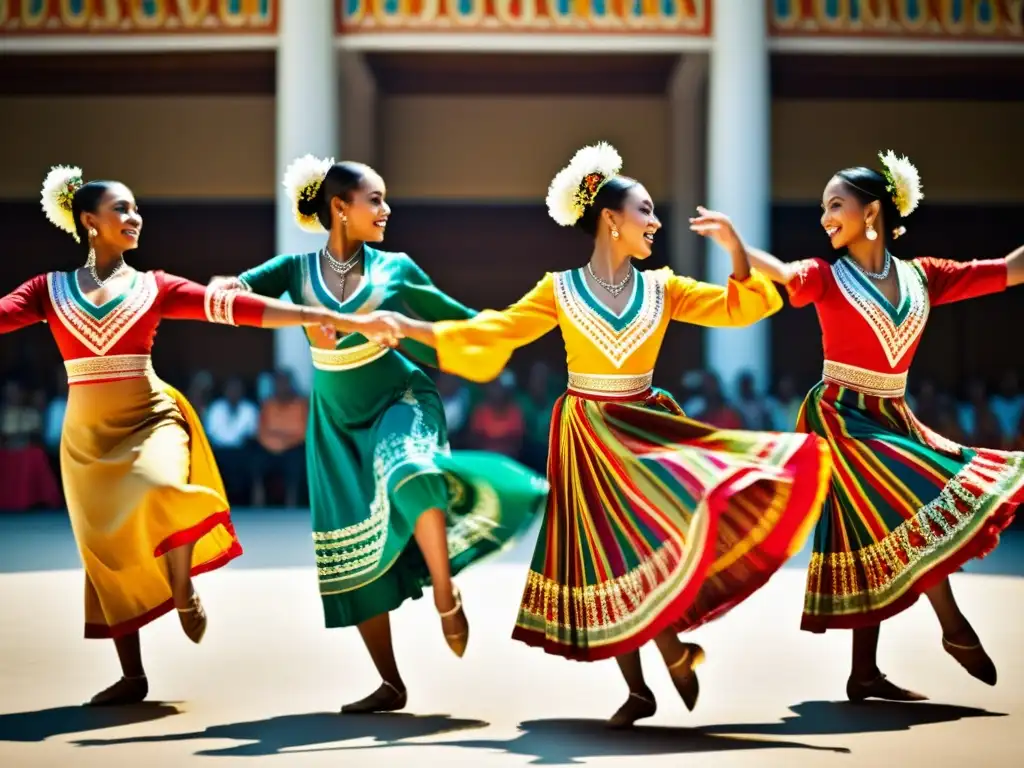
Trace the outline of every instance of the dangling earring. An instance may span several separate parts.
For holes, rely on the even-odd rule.
[[[617,240],[619,237],[619,233],[617,229],[613,228],[611,231],[611,234],[612,238]]]
[[[867,239],[871,241],[875,241],[878,236],[876,231],[872,225],[868,223],[866,231],[866,235]]]
[[[88,270],[95,275],[96,256],[92,241],[98,234],[97,230],[94,228],[89,228],[87,233],[90,241],[86,264]]]

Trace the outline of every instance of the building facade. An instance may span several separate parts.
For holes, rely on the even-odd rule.
[[[1016,237],[1009,223],[1024,207],[1024,160],[1018,136],[1024,104],[1024,0],[589,0],[0,0],[0,104],[9,118],[0,129],[0,153],[7,171],[0,183],[0,218],[28,253],[58,250],[60,240],[26,217],[49,164],[76,163],[89,175],[122,178],[154,212],[144,249],[155,265],[199,279],[239,270],[276,252],[314,249],[322,243],[294,227],[279,180],[288,161],[306,153],[363,160],[382,170],[396,214],[388,246],[410,250],[442,285],[473,306],[503,305],[531,286],[543,271],[579,264],[587,247],[544,220],[541,206],[547,181],[579,145],[604,138],[620,147],[628,172],[647,184],[665,217],[667,240],[656,257],[681,272],[724,283],[729,259],[688,232],[686,220],[698,203],[728,212],[752,245],[776,249],[785,259],[811,255],[826,247],[815,213],[822,186],[839,167],[872,163],[879,149],[910,154],[924,177],[926,204],[906,243],[920,252],[957,258],[996,255]],[[665,354],[665,377],[704,364],[730,382],[745,369],[767,387],[774,367],[811,375],[821,362],[816,329],[809,313],[788,313],[743,330],[680,330],[671,340],[679,354]],[[308,351],[299,335],[211,329],[206,346],[183,342],[167,354],[169,366],[198,366],[214,346],[221,364],[253,370],[272,362],[309,376]],[[948,338],[921,360],[934,377],[993,372],[1003,363],[997,344],[982,341],[950,362]],[[1008,321],[1010,305],[994,300],[935,324],[956,338]],[[41,256],[0,267],[4,286],[58,260]]]

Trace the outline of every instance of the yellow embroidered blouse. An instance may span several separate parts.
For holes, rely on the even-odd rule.
[[[741,281],[730,278],[724,287],[673,274],[669,268],[641,272],[635,270],[630,300],[621,314],[612,313],[592,292],[581,269],[547,274],[527,295],[503,311],[485,310],[472,319],[435,323],[434,328],[440,369],[477,382],[493,380],[501,373],[515,349],[532,342],[559,325],[565,344],[570,388],[578,392],[621,395],[637,394],[650,387],[654,368],[669,320],[714,327],[737,327],[749,325],[778,311],[784,303],[776,288],[765,276],[753,270],[748,278]]]

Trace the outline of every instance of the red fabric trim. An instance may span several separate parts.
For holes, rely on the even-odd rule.
[[[154,551],[154,557],[159,557],[176,548],[197,541],[210,532],[219,525],[223,525],[233,538],[237,539],[230,517],[230,513],[227,509],[206,518],[190,528],[175,533],[168,537],[159,544]]]
[[[922,594],[958,571],[970,560],[983,558],[998,546],[1000,534],[1010,526],[1014,520],[1018,503],[1014,502],[1000,505],[992,515],[987,523],[956,552],[920,575],[903,596],[883,608],[863,613],[836,616],[803,614],[800,627],[804,632],[821,633],[836,629],[854,629],[877,626],[881,622],[898,614],[913,605]]]
[[[547,653],[576,661],[599,661],[637,650],[669,627],[678,632],[702,625],[722,615],[760,588],[790,558],[789,551],[797,536],[805,530],[809,512],[819,507],[829,485],[822,479],[822,462],[827,461],[827,453],[822,450],[820,439],[813,436],[797,451],[789,465],[794,481],[786,508],[776,527],[757,549],[767,558],[777,557],[777,564],[752,578],[744,591],[732,600],[682,627],[677,626],[703,586],[704,578],[716,555],[709,539],[717,535],[718,522],[739,487],[745,485],[751,471],[738,473],[712,490],[708,496],[709,524],[705,538],[699,542],[689,542],[689,546],[701,546],[702,554],[687,584],[645,629],[617,643],[593,648],[577,648],[549,640],[544,633],[518,626],[513,629],[512,638],[532,647],[542,648]]]

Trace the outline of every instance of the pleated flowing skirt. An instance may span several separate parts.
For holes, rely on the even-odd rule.
[[[414,375],[405,391],[361,423],[354,424],[343,416],[345,391],[339,376],[318,371],[313,390],[307,448],[314,547],[326,627],[354,626],[420,596],[430,582],[428,569],[413,536],[418,519],[430,509],[442,510],[446,515],[448,552],[453,575],[507,546],[527,529],[542,510],[548,487],[544,478],[506,457],[487,453],[449,452],[443,408],[435,388],[424,375]]]
[[[755,592],[802,546],[813,527],[826,492],[831,468],[826,444],[815,436],[722,430],[688,419],[669,394],[656,390],[640,402],[600,401],[567,393],[554,407],[548,469],[551,488],[544,520],[512,637],[553,654],[587,662],[634,651],[665,629],[683,632],[717,618]]]
[[[834,458],[834,473],[825,505],[814,535],[813,553],[808,575],[802,629],[814,632],[872,626],[912,605],[920,594],[962,567],[968,560],[985,556],[998,544],[1000,532],[1012,522],[1017,505],[1024,500],[1024,454],[964,447],[944,438],[918,421],[903,398],[879,398],[823,381],[811,390],[801,409],[797,428],[826,438]]]
[[[78,385],[70,387],[60,452],[64,488],[71,523],[85,571],[85,637],[106,638],[132,633],[173,608],[169,572],[164,553],[193,541],[192,575],[219,568],[243,553],[232,526],[224,488],[199,417],[181,394],[153,376],[104,383]]]

